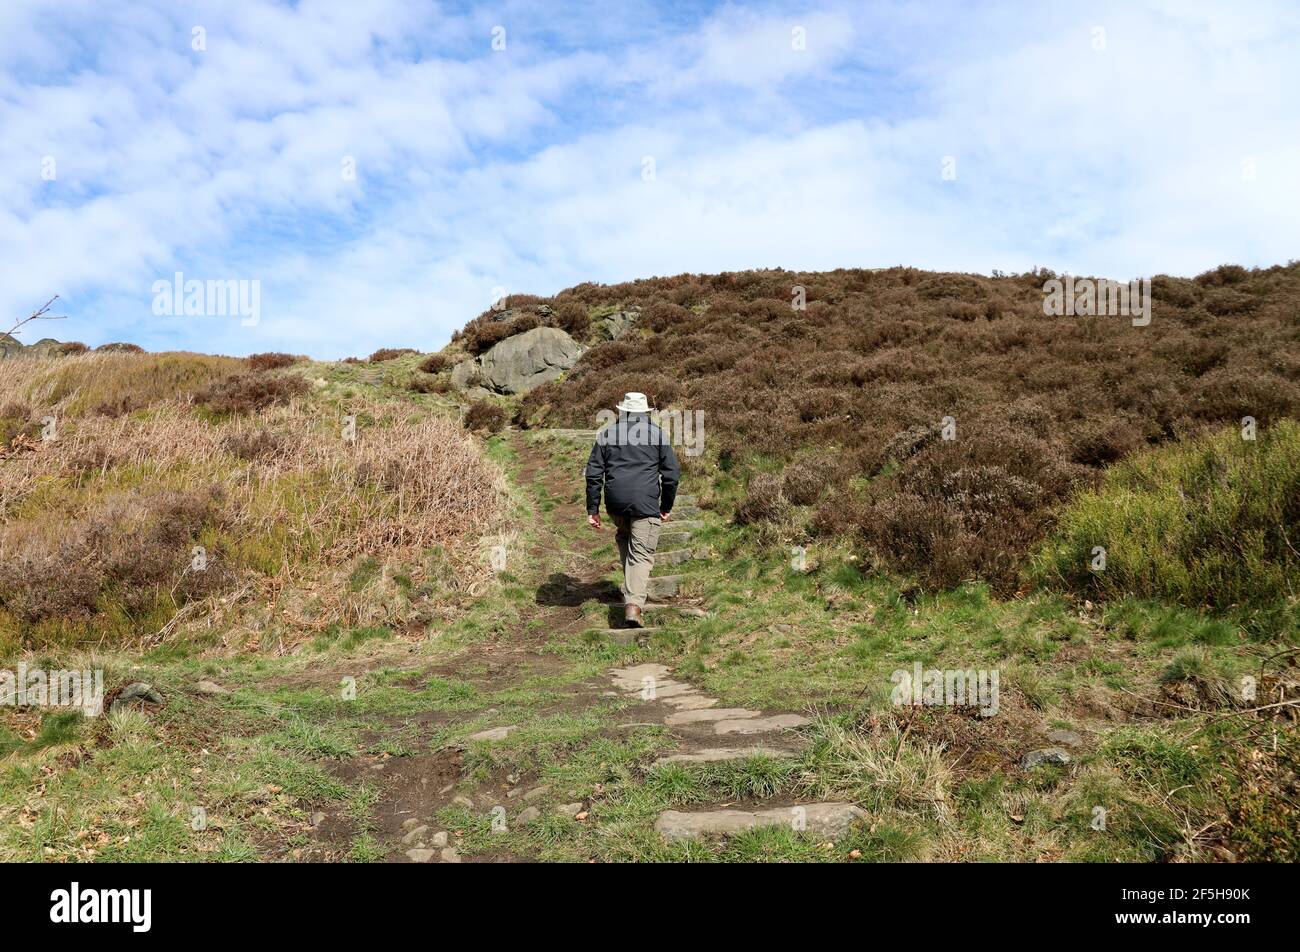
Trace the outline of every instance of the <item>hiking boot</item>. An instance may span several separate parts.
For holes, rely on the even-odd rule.
[[[642,613],[642,609],[634,605],[627,605],[625,608],[625,621],[626,627],[633,628],[643,628]]]

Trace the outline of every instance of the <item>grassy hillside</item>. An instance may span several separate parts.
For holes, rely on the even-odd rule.
[[[0,648],[150,643],[197,617],[221,638],[298,639],[329,624],[393,621],[394,607],[378,610],[341,584],[362,560],[406,581],[397,595],[402,605],[428,586],[457,589],[483,574],[476,546],[480,534],[497,526],[504,497],[502,482],[448,408],[359,397],[329,368],[300,362],[276,369],[252,369],[267,363],[188,354],[98,353],[54,359],[0,361],[0,446]],[[349,415],[355,417],[355,440],[343,435]]]
[[[1252,416],[1261,428],[1300,411],[1300,264],[1252,271],[1228,265],[1191,279],[1155,277],[1151,324],[1137,328],[1125,317],[1044,317],[1042,289],[1051,272],[992,278],[900,268],[804,274],[777,270],[716,275],[683,275],[608,286],[582,285],[547,299],[510,299],[512,311],[548,310],[547,321],[585,327],[572,313],[585,308],[587,320],[618,308],[640,308],[642,318],[630,336],[591,347],[565,379],[539,388],[524,399],[519,418],[534,425],[588,426],[626,390],[644,390],[658,407],[705,411],[709,458],[720,471],[751,485],[757,501],[779,495],[774,505],[748,508],[753,523],[770,525],[781,538],[851,537],[860,544],[864,558],[943,587],[979,577],[1006,594],[1022,585],[1024,557],[1044,535],[1064,500],[1097,483],[1104,468],[1136,452]],[[491,311],[471,324],[458,346],[475,349],[513,329]],[[791,307],[797,289],[804,289],[806,311]],[[523,327],[540,319],[526,313]]]

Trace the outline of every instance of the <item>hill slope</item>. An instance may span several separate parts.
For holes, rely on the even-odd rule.
[[[980,577],[1009,592],[1022,584],[1023,555],[1043,537],[1063,501],[1097,482],[1103,468],[1140,450],[1252,417],[1261,427],[1300,411],[1300,264],[1252,271],[1226,265],[1192,279],[1159,276],[1152,281],[1152,321],[1136,327],[1126,317],[1044,317],[1044,286],[1051,272],[995,277],[931,273],[905,268],[807,273],[769,271],[659,278],[609,286],[584,284],[547,299],[517,296],[473,321],[448,352],[473,351],[543,322],[564,327],[592,344],[569,374],[526,395],[517,420],[532,426],[590,426],[629,389],[647,392],[655,406],[705,412],[708,459],[751,489],[751,501],[737,508],[741,521],[776,524],[784,538],[851,537],[863,544],[865,556],[940,586]],[[593,327],[610,312],[637,315],[619,340],[603,340]]]

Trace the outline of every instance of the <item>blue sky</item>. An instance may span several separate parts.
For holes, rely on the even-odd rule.
[[[899,265],[988,273],[1042,267],[1121,278],[1158,273],[1193,274],[1226,261],[1262,266],[1300,257],[1300,7],[1266,2],[705,4],[598,3],[438,4],[407,0],[221,0],[7,0],[0,9],[0,323],[22,316],[57,292],[68,320],[24,330],[23,339],[133,340],[148,348],[234,353],[287,350],[331,359],[391,345],[435,349],[502,290],[548,294],[580,282],[762,267],[818,269]],[[229,315],[156,315],[153,286],[179,272],[189,279],[259,281],[261,318],[252,327]]]

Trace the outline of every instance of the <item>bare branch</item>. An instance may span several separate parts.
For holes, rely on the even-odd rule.
[[[0,335],[0,338],[5,337],[14,338],[19,329],[29,322],[37,320],[56,320],[67,319],[64,315],[56,316],[48,313],[53,303],[60,297],[56,295],[29,316],[17,322],[7,331]]]

